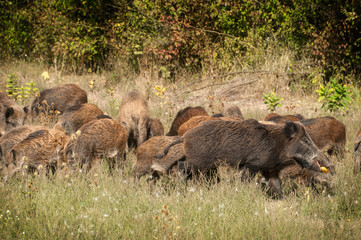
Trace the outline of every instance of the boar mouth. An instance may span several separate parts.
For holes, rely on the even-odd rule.
[[[328,169],[332,175],[335,173],[335,168],[334,166],[328,158],[327,156],[322,153],[311,158],[311,160],[309,161],[303,158],[300,158],[296,157],[295,160],[304,168],[315,171],[319,172],[323,172],[322,171],[321,167],[324,167]]]
[[[294,159],[304,168],[315,171],[320,172],[321,172],[320,164],[319,163],[315,158],[315,157],[313,158],[309,161],[303,158],[295,157]]]

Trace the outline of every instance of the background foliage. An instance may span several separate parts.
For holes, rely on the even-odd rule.
[[[0,2],[0,18],[2,30],[0,34],[0,55],[2,60],[25,59],[29,61],[38,61],[51,65],[60,70],[80,73],[100,71],[113,68],[115,60],[120,60],[137,73],[143,68],[154,69],[173,82],[176,70],[184,70],[194,72],[214,70],[218,73],[226,72],[236,65],[241,66],[257,47],[266,47],[269,38],[276,38],[279,44],[298,52],[298,58],[305,56],[312,56],[314,63],[324,74],[326,81],[336,72],[346,75],[351,73],[360,76],[361,70],[361,34],[361,1],[292,0],[286,1],[279,0],[261,1],[243,0],[239,1],[181,0],[106,0],[102,1],[80,0],[6,0]]]

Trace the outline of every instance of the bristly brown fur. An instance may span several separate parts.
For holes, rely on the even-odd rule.
[[[169,136],[176,136],[178,135],[178,131],[180,126],[191,118],[195,116],[209,116],[209,115],[204,108],[199,106],[195,107],[190,107],[190,106],[178,111],[178,112],[174,120],[173,121],[169,131],[166,135]]]
[[[141,144],[147,140],[147,136],[149,123],[150,120],[148,103],[144,95],[137,90],[134,89],[127,94],[122,100],[119,110],[118,117],[119,121],[122,123],[126,130],[128,135],[128,151],[133,148],[137,149]]]

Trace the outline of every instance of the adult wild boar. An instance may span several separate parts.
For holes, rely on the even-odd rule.
[[[81,169],[85,168],[87,174],[90,171],[95,163],[105,157],[109,165],[109,170],[112,171],[116,162],[119,169],[124,160],[124,155],[127,139],[127,133],[123,126],[117,121],[107,116],[100,116],[99,119],[91,121],[82,126],[77,133],[74,134],[65,148],[65,161],[69,163],[69,165],[75,167],[77,164]]]
[[[213,115],[213,117],[236,117],[242,119],[240,120],[244,120],[244,118],[241,111],[237,105],[231,104],[230,105],[226,105],[221,113]]]
[[[135,178],[139,178],[144,175],[151,174],[153,178],[157,178],[161,175],[166,174],[175,166],[176,166],[178,161],[184,157],[183,146],[181,142],[181,138],[177,136],[156,136],[149,139],[140,146],[137,151],[137,159],[134,165],[133,169],[133,173]],[[179,144],[174,144],[168,151],[166,155],[162,158],[156,157],[163,154],[164,149],[170,145],[175,142],[179,142]]]
[[[345,153],[346,133],[346,127],[344,124],[333,117],[323,117],[319,118],[315,118],[303,120],[301,122],[305,127],[309,135],[317,147],[322,151],[327,152],[330,156],[334,154],[339,155],[342,159]]]
[[[361,146],[360,148],[361,140],[361,127],[360,129],[356,135],[354,143],[354,172],[356,173],[360,171],[361,171]]]
[[[225,163],[230,166],[239,169],[247,169],[253,174],[260,172],[268,180],[271,194],[282,198],[281,183],[279,176],[279,172],[285,167],[291,164],[295,161],[303,167],[309,169],[321,172],[319,164],[323,166],[329,163],[328,159],[315,145],[303,126],[304,125],[294,122],[286,122],[285,125],[271,124],[264,124],[252,119],[243,121],[209,121],[187,132],[183,137],[184,140],[185,162],[184,166],[188,173],[207,173],[216,169],[221,163]]]
[[[10,130],[11,129],[24,124],[24,121],[28,112],[28,108],[26,107],[23,108],[15,103],[15,101],[8,96],[6,92],[0,92],[0,137],[5,134],[5,132]]]
[[[85,103],[67,108],[64,112],[59,118],[57,124],[61,126],[64,130],[66,134],[70,136],[71,134],[76,132],[80,127],[89,122],[98,118],[96,116],[103,115],[103,111],[100,108],[93,104],[89,103]]]
[[[178,130],[180,126],[191,118],[195,116],[209,116],[209,115],[203,107],[199,106],[195,107],[190,107],[190,106],[178,111],[178,112],[175,118],[172,123],[169,132],[165,135],[170,136],[177,136],[178,134]]]
[[[137,149],[143,142],[147,140],[147,136],[150,118],[149,115],[149,110],[148,103],[144,95],[137,90],[134,89],[129,92],[122,100],[119,110],[118,116],[119,122],[123,125],[126,130],[128,137],[128,151],[132,148]]]
[[[42,112],[47,111],[59,111],[61,115],[67,108],[85,103],[87,103],[87,93],[76,84],[63,84],[65,85],[60,85],[41,91],[37,97],[33,100],[30,106],[31,113],[32,117],[36,117]]]
[[[225,121],[240,121],[244,120],[238,117],[221,117],[203,116],[196,116],[191,118],[180,126],[178,130],[178,136],[182,136],[188,131],[196,127],[200,124],[206,121],[224,120]]]
[[[264,121],[269,121],[277,123],[285,123],[286,121],[290,121],[297,122],[301,121],[305,119],[301,114],[291,115],[285,115],[283,116],[276,113],[270,113],[265,117]]]
[[[7,155],[7,159],[5,163],[8,173],[12,174],[18,172],[26,166],[28,172],[33,172],[37,169],[39,169],[41,164],[49,173],[49,169],[54,173],[56,169],[61,156],[61,153],[65,145],[69,139],[62,130],[60,127],[55,127],[51,129],[44,129],[36,131],[31,133],[24,139],[16,144]]]

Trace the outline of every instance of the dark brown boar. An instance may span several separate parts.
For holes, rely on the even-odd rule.
[[[104,116],[103,118],[91,121],[82,126],[71,138],[64,151],[65,155],[64,159],[71,166],[75,167],[78,165],[81,169],[85,168],[87,174],[91,170],[94,164],[105,157],[109,165],[109,170],[112,171],[116,162],[119,170],[124,161],[124,156],[127,139],[127,133],[123,126],[116,120]]]
[[[8,96],[6,92],[0,92],[0,137],[13,128],[23,125],[28,112],[28,108],[26,107],[22,108],[22,107],[15,103],[15,101]]]
[[[244,118],[240,109],[237,105],[231,104],[230,105],[226,105],[221,113],[213,115],[213,117],[234,117],[238,118],[242,120],[244,120]]]
[[[178,164],[176,163],[184,157],[183,146],[182,142],[180,137],[174,136],[157,136],[149,139],[141,145],[138,149],[136,154],[137,158],[136,162],[133,168],[133,173],[136,178],[139,178],[144,175],[150,174],[154,177],[158,177],[164,174],[168,174],[170,169],[171,169]],[[163,154],[165,148],[176,141],[179,144],[173,144],[169,149],[166,155],[162,158],[157,157]]]
[[[65,85],[60,85],[41,91],[37,97],[33,100],[30,106],[31,114],[32,117],[37,117],[41,112],[48,111],[54,111],[52,112],[59,111],[61,115],[67,108],[85,103],[87,103],[87,93],[76,84],[63,84]]]
[[[190,106],[178,111],[178,112],[174,120],[173,121],[169,131],[166,135],[169,136],[177,136],[178,134],[178,130],[180,126],[191,118],[195,116],[209,116],[209,115],[204,108],[199,106],[195,107],[190,107]]]
[[[67,135],[70,136],[71,134],[76,132],[80,127],[89,122],[98,118],[96,116],[103,115],[103,111],[100,108],[93,104],[89,103],[85,103],[67,108],[64,112],[59,118],[57,124],[61,126],[64,130]]]
[[[301,121],[305,119],[301,114],[291,115],[286,115],[282,116],[276,113],[271,113],[267,115],[264,120],[267,121],[269,121],[277,123],[285,123],[286,121],[290,121],[297,122]]]
[[[221,117],[203,116],[197,116],[190,118],[190,119],[181,125],[178,131],[178,135],[181,136],[182,136],[188,131],[196,127],[200,124],[206,121],[224,120],[225,121],[242,121],[242,119],[237,117]]]
[[[356,135],[354,143],[354,172],[356,173],[361,171],[361,149],[360,145],[361,141],[361,127],[360,129]]]
[[[137,90],[132,90],[123,98],[119,109],[118,118],[120,122],[126,130],[128,137],[128,148],[127,152],[133,148],[137,149],[143,142],[147,140],[147,136],[150,118],[149,115],[149,110],[148,103],[144,95]]]
[[[59,161],[61,156],[61,152],[69,139],[62,130],[60,127],[55,127],[51,129],[44,129],[33,132],[29,134],[26,138],[14,145],[14,146],[8,154],[6,163],[5,164],[8,170],[8,174],[12,174],[26,168],[28,172],[32,172],[43,167],[49,171],[50,170],[54,173]]]
[[[343,159],[345,151],[346,135],[346,127],[344,124],[333,117],[320,117],[322,118],[317,118],[302,120],[301,122],[305,127],[308,133],[315,144],[320,150],[326,152],[330,155],[338,155]]]
[[[253,174],[260,171],[270,184],[270,192],[278,197],[282,197],[281,182],[279,178],[279,174],[281,170],[295,161],[303,167],[309,169],[321,172],[319,164],[325,166],[330,164],[329,159],[318,149],[309,136],[302,124],[294,122],[286,122],[285,125],[271,124],[262,124],[255,120],[251,119],[243,121],[208,121],[197,127],[187,132],[183,137],[184,140],[185,162],[184,166],[188,173],[207,173],[216,169],[218,165],[224,163],[237,169],[247,169]]]
[[[155,136],[160,136],[164,135],[164,129],[163,125],[159,119],[155,118],[150,118],[150,122],[149,122],[147,138],[148,139]]]

